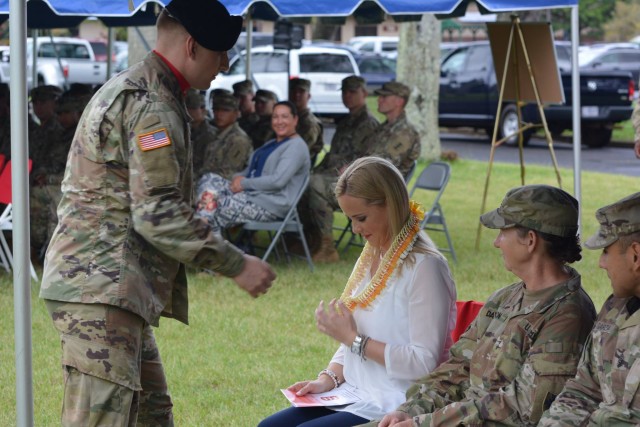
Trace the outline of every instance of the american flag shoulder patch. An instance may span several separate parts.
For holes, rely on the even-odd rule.
[[[138,135],[138,142],[140,149],[144,152],[171,145],[171,141],[166,128],[162,128],[154,131]]]

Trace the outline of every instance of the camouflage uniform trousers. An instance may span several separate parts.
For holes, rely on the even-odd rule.
[[[323,236],[332,235],[333,231],[333,221],[334,211],[339,210],[340,208],[334,192],[338,177],[332,174],[313,173],[310,178],[308,194],[308,212],[312,226],[319,227],[320,231]]]
[[[231,182],[214,173],[208,173],[203,175],[198,184],[197,193],[197,202],[196,215],[206,220],[217,232],[233,226],[251,221],[273,221],[279,218],[276,215],[257,205],[249,200],[246,192],[242,191],[234,194],[229,187]]]
[[[62,362],[65,388],[62,415],[62,426],[173,426],[172,402],[169,394],[162,363],[151,326],[135,314],[114,306],[99,304],[85,304],[46,300],[44,301],[62,341]]]

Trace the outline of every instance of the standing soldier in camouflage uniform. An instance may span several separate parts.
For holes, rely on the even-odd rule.
[[[85,95],[75,95],[70,91],[66,91],[58,100],[56,109],[58,121],[64,130],[57,141],[53,141],[51,146],[46,150],[47,158],[39,162],[39,166],[33,169],[31,173],[32,181],[30,191],[30,229],[31,243],[35,256],[42,261],[48,243],[57,224],[57,206],[61,199],[61,185],[69,151],[80,117],[91,96]]]
[[[207,120],[207,114],[204,96],[198,90],[192,89],[188,89],[185,102],[188,112],[192,119],[190,123],[191,138],[193,165],[193,171],[197,171],[201,169],[203,164],[204,154],[207,148],[215,139],[217,132],[216,128]]]
[[[58,210],[60,221],[47,251],[40,294],[61,337],[65,392],[62,416],[62,425],[173,425],[172,404],[152,326],[158,326],[160,315],[188,323],[186,267],[207,268],[234,279],[238,285],[255,297],[267,291],[275,276],[268,265],[255,257],[246,255],[217,236],[204,221],[196,219],[193,212],[189,118],[184,102],[185,92],[190,86],[206,90],[216,74],[228,67],[227,50],[234,45],[242,27],[242,17],[231,17],[224,6],[216,0],[172,0],[158,16],[156,47],[142,61],[110,79],[96,94],[86,108],[73,141],[62,186],[63,196]]]
[[[358,76],[350,76],[342,80],[342,99],[344,104],[349,110],[349,115],[339,122],[331,142],[330,151],[325,156],[320,164],[314,169],[310,179],[309,190],[301,202],[306,234],[311,247],[317,248],[313,258],[314,262],[336,262],[340,258],[333,243],[333,212],[339,208],[334,191],[339,176],[350,163],[363,156],[370,150],[371,137],[380,124],[369,111],[366,105],[367,92],[365,79]],[[317,245],[313,240],[322,240]]]
[[[308,79],[294,78],[289,81],[289,99],[297,108],[299,117],[297,129],[297,133],[301,136],[308,146],[311,160],[311,165],[314,165],[317,154],[324,148],[323,129],[322,122],[309,110],[308,103],[311,97],[310,91],[311,87],[311,83]]]
[[[237,119],[239,112],[237,99],[232,94],[216,96],[214,107],[214,122],[218,131],[214,140],[207,146],[203,156],[202,167],[196,174],[198,178],[204,173],[213,172],[228,180],[232,179],[233,175],[245,169],[252,151],[252,145],[251,140],[238,124]]]
[[[259,117],[259,119],[251,128],[249,132],[247,132],[252,141],[254,150],[262,146],[266,142],[276,137],[271,125],[271,118],[274,106],[278,101],[276,94],[274,92],[267,90],[259,89],[254,97],[255,106],[255,110]]]
[[[252,126],[258,122],[259,116],[255,111],[255,107],[253,99],[255,95],[252,82],[251,80],[245,80],[233,84],[233,94],[238,100],[239,104],[240,116],[238,120],[239,125],[242,130],[248,133]]]
[[[403,176],[407,177],[419,156],[421,148],[419,134],[412,125],[408,122],[404,109],[411,93],[410,88],[402,83],[393,81],[386,83],[379,89],[375,90],[374,94],[378,95],[378,111],[386,116],[386,121],[378,128],[373,137],[372,148],[369,155],[385,158],[395,165]]]
[[[0,154],[4,155],[6,160],[10,159],[11,155],[10,128],[10,93],[8,83],[0,83]]]
[[[35,169],[48,160],[48,151],[55,142],[58,141],[63,131],[62,127],[58,121],[56,113],[56,104],[58,99],[62,94],[62,90],[56,86],[48,85],[35,87],[31,91],[31,101],[34,114],[40,122],[39,125],[32,126],[29,130],[29,156],[33,162],[33,168]]]
[[[603,249],[599,265],[607,271],[613,292],[601,309],[582,355],[575,378],[569,380],[560,394],[542,418],[539,426],[640,426],[640,194],[636,193],[595,212],[601,229],[584,243],[588,249]]]
[[[523,280],[499,290],[490,297],[466,331],[450,349],[450,358],[408,390],[406,402],[380,422],[380,426],[412,427],[474,425],[535,426],[543,412],[560,392],[566,381],[574,375],[583,344],[591,329],[595,315],[593,304],[581,285],[580,275],[566,264],[581,259],[578,231],[578,203],[573,197],[558,188],[542,185],[531,185],[512,189],[506,195],[500,207],[481,216],[480,220],[488,228],[501,229],[493,245],[501,250],[505,268]]]

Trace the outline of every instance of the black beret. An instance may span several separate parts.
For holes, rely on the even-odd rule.
[[[223,4],[216,0],[172,0],[166,7],[166,11],[175,19],[180,22],[190,35],[201,45],[207,49],[214,51],[229,51],[235,44],[242,29],[243,19],[239,16],[231,16]]]

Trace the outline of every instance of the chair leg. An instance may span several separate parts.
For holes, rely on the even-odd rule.
[[[312,273],[314,271],[314,267],[312,259],[309,248],[307,244],[306,239],[304,235],[304,231],[300,223],[300,221],[297,222],[298,226],[298,234],[302,243],[305,254],[307,261],[307,262]]]
[[[457,259],[453,245],[446,222],[444,215],[440,206],[438,206],[438,209],[439,213],[442,223],[444,232],[447,240],[449,251],[450,252],[454,262],[457,263]]]

